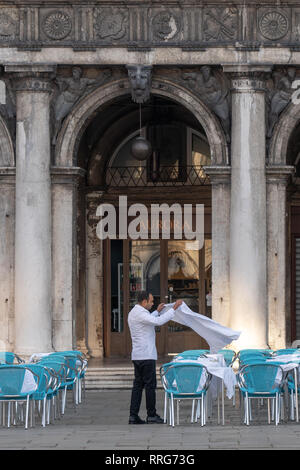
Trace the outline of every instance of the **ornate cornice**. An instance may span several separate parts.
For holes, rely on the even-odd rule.
[[[126,47],[130,50],[148,50],[154,47],[180,47],[185,50],[202,50],[206,48],[231,46],[239,50],[257,50],[262,46],[266,47],[281,46],[296,50],[300,49],[300,3],[285,2],[283,5],[265,1],[263,5],[257,1],[241,5],[237,2],[225,3],[183,1],[179,2],[169,1],[152,1],[142,3],[114,1],[106,2],[87,2],[73,0],[74,2],[57,1],[43,2],[2,3],[0,9],[0,46],[9,47],[17,47],[27,50],[36,50],[46,47],[71,47],[75,50],[90,50],[100,47]]]

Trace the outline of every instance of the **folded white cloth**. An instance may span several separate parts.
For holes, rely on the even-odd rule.
[[[203,338],[206,340],[212,353],[217,352],[221,349],[229,344],[233,341],[238,339],[241,333],[240,331],[236,331],[222,325],[201,314],[194,312],[183,302],[182,305],[175,310],[175,315],[171,320],[191,328]],[[161,312],[162,315],[175,305],[173,304],[166,304],[164,308]]]

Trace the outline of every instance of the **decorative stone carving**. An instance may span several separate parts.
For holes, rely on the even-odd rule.
[[[67,37],[70,33],[72,29],[72,22],[70,16],[66,12],[58,10],[50,13],[45,17],[42,23],[42,27],[44,32],[46,36],[53,40],[61,40]]]
[[[223,41],[233,40],[237,38],[238,26],[238,21],[237,23],[238,16],[236,8],[212,8],[205,10],[204,18],[204,23],[203,27],[204,37],[206,41],[218,40]]]
[[[15,142],[16,126],[16,104],[15,95],[9,78],[1,78],[5,84],[5,91],[6,89],[5,98],[5,104],[0,104],[0,113],[6,122],[8,128],[12,138],[13,142]]]
[[[229,88],[222,74],[217,76],[213,73],[211,66],[202,66],[199,72],[195,72],[183,73],[183,80],[193,88],[196,93],[200,95],[201,99],[220,119],[228,142],[230,141],[230,125]]]
[[[296,67],[288,67],[285,72],[276,70],[272,73],[273,89],[269,91],[268,96],[268,102],[269,112],[268,116],[267,137],[271,137],[275,123],[277,122],[278,118],[281,113],[286,107],[290,102],[291,96],[295,90],[292,88],[292,84],[295,79],[296,75]]]
[[[179,17],[171,12],[166,10],[160,12],[153,17],[152,24],[153,37],[160,40],[167,41],[173,39],[177,36],[181,29],[181,22]]]
[[[111,70],[104,70],[97,79],[82,78],[83,72],[80,67],[73,67],[72,72],[72,77],[67,78],[63,77],[57,77],[56,82],[59,89],[58,96],[56,96],[54,107],[54,118],[55,122],[54,125],[53,144],[55,144],[58,131],[64,118],[65,118],[77,101],[82,97],[90,92],[94,88],[103,84],[105,80],[111,76]]]
[[[150,96],[151,80],[151,76],[152,66],[140,65],[127,65],[126,67],[127,69],[131,87],[131,92],[132,100],[137,103],[144,103],[149,100]]]
[[[289,24],[287,16],[281,12],[277,11],[270,11],[263,14],[260,18],[258,26],[259,26],[259,30],[263,37],[272,41],[282,39],[287,33],[289,28]]]
[[[5,38],[10,39],[15,38],[17,30],[17,23],[15,22],[11,16],[4,12],[0,12],[0,38]]]
[[[128,11],[126,10],[116,9],[111,8],[107,9],[101,9],[95,11],[94,20],[94,28],[95,34],[98,38],[103,39],[109,39],[116,40],[121,39],[127,34],[128,28]]]

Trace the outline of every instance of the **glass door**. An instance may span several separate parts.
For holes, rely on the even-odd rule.
[[[173,302],[180,298],[189,306],[192,311],[210,316],[210,310],[209,291],[211,283],[211,270],[209,270],[209,252],[211,255],[211,241],[206,239],[204,247],[200,250],[196,249],[195,242],[168,240],[167,261],[167,280],[169,301]],[[175,322],[168,322],[166,346],[169,353],[178,353],[188,349],[199,349],[207,346],[204,340],[191,329]]]

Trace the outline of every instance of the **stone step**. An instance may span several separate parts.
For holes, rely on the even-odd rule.
[[[85,385],[87,390],[116,389],[131,389],[132,387],[134,376],[134,372],[133,368],[109,368],[93,368],[87,369],[85,380]],[[162,388],[158,367],[157,372],[157,382],[158,388]]]

